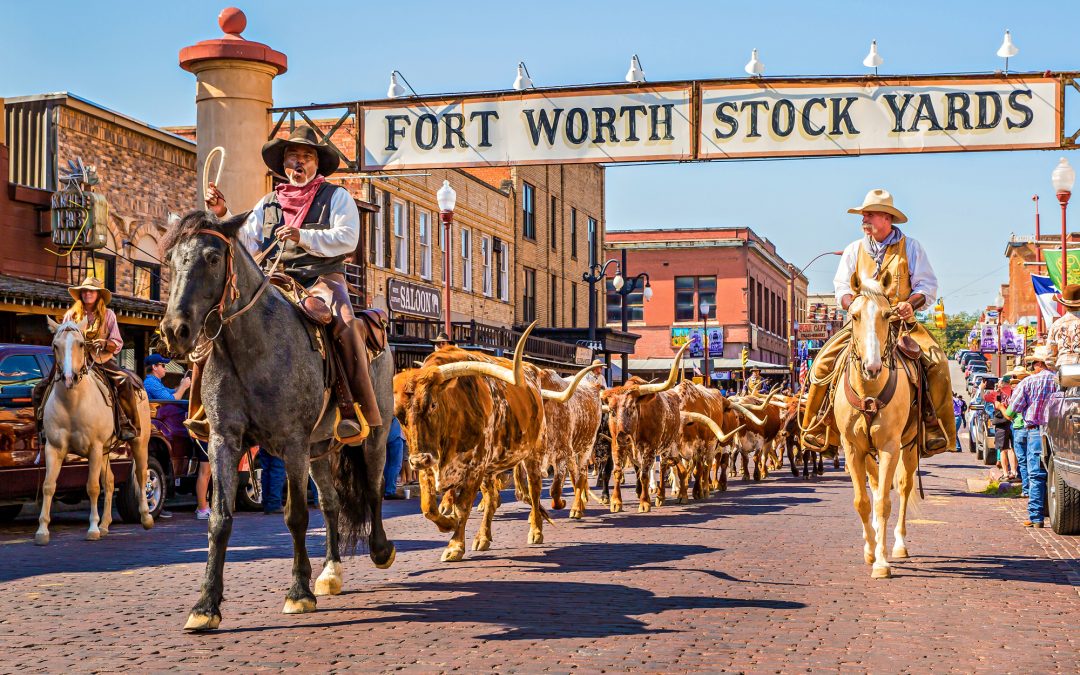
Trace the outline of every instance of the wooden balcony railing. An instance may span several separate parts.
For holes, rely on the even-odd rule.
[[[522,333],[508,328],[485,324],[474,320],[465,322],[452,322],[451,327],[452,332],[451,337],[459,346],[480,348],[490,350],[501,350],[508,355],[513,352]],[[390,336],[392,342],[403,342],[428,343],[436,337],[443,328],[443,322],[438,320],[394,317],[390,323]],[[577,346],[544,338],[530,336],[525,343],[526,356],[539,360],[560,364],[576,364],[579,360]]]

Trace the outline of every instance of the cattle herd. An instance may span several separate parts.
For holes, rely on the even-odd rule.
[[[669,479],[678,502],[708,498],[714,490],[726,490],[728,473],[738,461],[743,479],[762,480],[788,456],[793,473],[799,474],[797,459],[802,459],[804,477],[821,467],[809,467],[810,452],[800,453],[798,442],[799,397],[753,390],[739,397],[725,397],[717,391],[680,378],[683,349],[678,352],[665,382],[649,382],[633,376],[625,385],[606,388],[600,370],[603,364],[595,363],[568,380],[554,371],[523,362],[522,351],[531,326],[520,339],[512,361],[454,347],[437,350],[416,368],[398,374],[394,379],[395,415],[401,421],[409,446],[409,462],[419,475],[421,510],[441,531],[454,533],[441,559],[455,562],[465,555],[465,525],[479,492],[482,523],[472,542],[472,550],[487,550],[493,541],[492,520],[500,502],[499,494],[512,472],[517,497],[530,505],[528,543],[543,543],[543,523],[551,520],[541,502],[541,483],[546,472],[554,476],[549,488],[552,509],[565,508],[562,490],[568,476],[574,494],[568,517],[583,519],[589,499],[609,505],[612,513],[623,510],[621,487],[623,472],[628,466],[634,468],[639,513],[664,505]],[[595,467],[602,496],[596,496],[589,488],[589,466]]]

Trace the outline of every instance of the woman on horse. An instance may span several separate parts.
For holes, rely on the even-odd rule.
[[[75,304],[63,315],[63,322],[85,322],[84,334],[92,363],[112,390],[115,400],[120,404],[114,406],[118,440],[124,441],[132,440],[138,435],[137,422],[138,418],[137,407],[142,383],[136,375],[120,367],[114,357],[124,347],[115,313],[107,307],[113,295],[97,278],[88,277],[80,285],[68,287]],[[48,377],[39,382],[32,393],[39,433],[42,429],[44,405],[55,379],[56,363]]]

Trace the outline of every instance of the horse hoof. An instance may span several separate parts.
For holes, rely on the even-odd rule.
[[[491,539],[478,539],[474,540],[472,549],[475,551],[486,551],[490,549],[491,543]]]
[[[148,514],[141,518],[141,523],[145,530],[152,529],[155,523],[153,518]]]
[[[183,630],[193,632],[202,632],[216,629],[220,626],[221,619],[221,615],[209,615],[198,613],[190,613]]]
[[[461,549],[455,549],[447,548],[443,553],[441,557],[441,562],[456,562],[462,560],[465,552]]]
[[[88,531],[85,536],[85,540],[90,541],[96,541],[101,538],[101,534],[100,530],[95,530],[93,531]]]
[[[391,550],[389,555],[387,559],[381,563],[373,559],[373,561],[378,569],[386,569],[390,568],[393,564],[396,558],[396,547],[391,542]]]
[[[871,577],[874,578],[891,578],[891,568],[887,566],[874,566],[872,570]]]
[[[544,544],[544,539],[543,535],[541,531],[533,531],[529,533],[528,544]]]
[[[106,537],[109,533],[109,529],[106,527],[99,527],[100,538],[101,537]]]
[[[895,547],[892,552],[892,558],[908,558],[909,556],[908,552],[906,547]]]
[[[36,533],[35,536],[34,543],[39,546],[44,546],[50,543],[50,534],[46,532],[47,533]]]
[[[282,613],[285,614],[300,614],[314,612],[317,604],[315,598],[310,598],[306,597],[298,600],[294,600],[290,598],[286,598]]]
[[[315,585],[314,591],[316,596],[336,595],[341,593],[343,582],[340,562],[330,562],[324,569],[317,579]]]

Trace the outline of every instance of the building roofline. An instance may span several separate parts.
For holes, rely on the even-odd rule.
[[[35,95],[10,97],[4,99],[5,104],[12,104],[42,101],[59,101],[70,107],[150,136],[186,151],[195,152],[196,143],[188,139],[125,114],[111,109],[93,101],[70,92],[62,91]]]
[[[787,267],[789,263],[778,254],[766,249],[755,233],[755,238],[749,239],[734,238],[726,239],[699,239],[693,240],[625,242],[613,241],[605,236],[604,247],[615,250],[655,250],[705,248],[741,248],[746,247],[754,251],[770,264],[785,277],[790,278]],[[808,277],[802,273],[798,273],[797,278],[808,282]],[[669,230],[651,230],[655,232],[665,232]],[[753,231],[748,228],[738,228]]]

